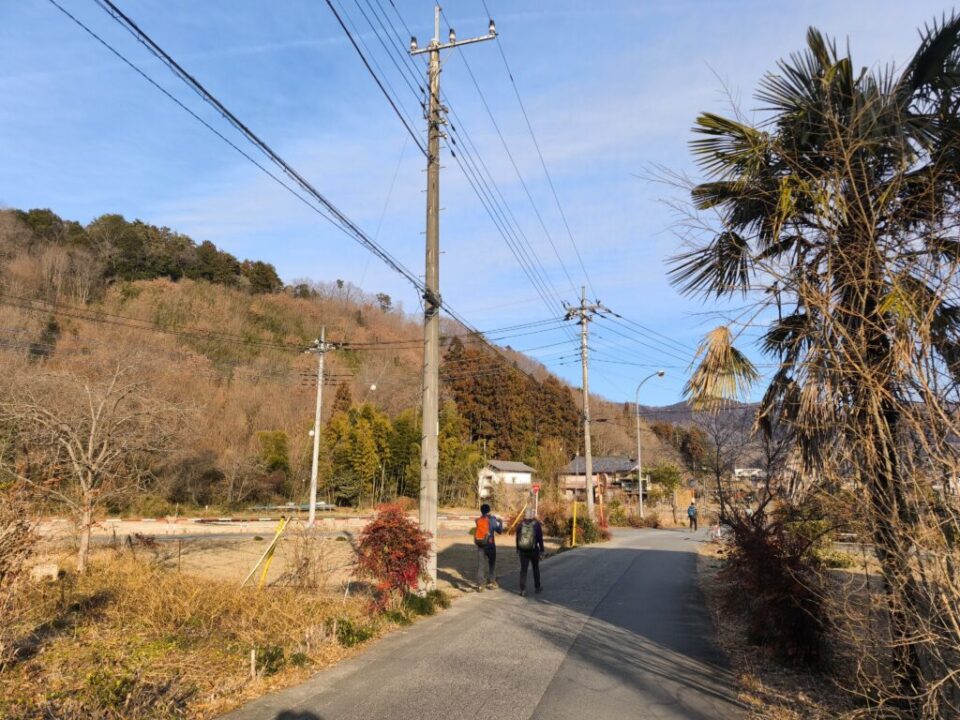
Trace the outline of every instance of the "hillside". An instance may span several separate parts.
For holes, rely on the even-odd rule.
[[[394,308],[388,295],[366,292],[341,280],[284,285],[269,263],[241,259],[171,230],[107,214],[86,226],[63,220],[49,210],[0,211],[0,344],[11,369],[6,394],[56,375],[65,386],[101,383],[115,368],[137,379],[137,393],[177,408],[178,437],[172,448],[154,458],[140,493],[114,501],[119,507],[131,502],[162,508],[176,503],[223,505],[277,499],[303,499],[309,480],[317,357],[304,352],[323,328],[339,348],[327,354],[321,475],[323,495],[331,501],[352,504],[417,492],[421,347],[421,322]],[[456,324],[445,321],[441,432],[441,498],[448,502],[467,502],[472,492],[477,464],[485,457],[520,459],[542,465],[545,446],[568,459],[580,451],[579,394],[534,361],[508,349],[498,353]],[[595,454],[635,454],[632,423],[597,424]],[[645,426],[644,445],[648,461],[674,457]],[[596,398],[594,415],[619,413],[622,406]]]

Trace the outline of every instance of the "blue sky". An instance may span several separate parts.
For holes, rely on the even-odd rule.
[[[641,402],[661,405],[679,400],[690,350],[718,318],[697,301],[680,297],[666,282],[664,260],[678,250],[675,190],[650,179],[658,166],[695,175],[687,149],[692,121],[700,111],[727,112],[734,100],[748,116],[757,108],[751,93],[780,57],[802,48],[810,24],[850,44],[857,65],[904,64],[917,45],[917,28],[950,8],[927,0],[826,2],[553,0],[539,3],[486,0],[596,296],[608,307],[659,335],[643,335],[636,325],[593,324],[591,389],[615,400],[632,399],[637,381],[662,364],[668,376],[644,385]],[[48,0],[0,1],[0,206],[45,207],[84,223],[108,211],[170,227],[243,256],[272,262],[286,279],[349,280],[371,292],[387,292],[411,312],[417,309],[416,292],[400,278],[307,209],[69,21]],[[118,0],[117,4],[246,123],[372,236],[417,273],[423,268],[424,160],[364,68],[324,1],[310,0]],[[494,42],[467,47],[463,52],[532,196],[531,205],[457,51],[445,57],[442,88],[485,162],[558,295],[573,303],[584,279]],[[562,315],[538,296],[450,155],[445,152],[441,185],[442,293],[446,301],[478,328],[497,328]],[[57,1],[205,119],[233,139],[231,129],[90,0]],[[422,133],[419,107],[359,11],[382,7],[404,40],[407,34],[387,0],[338,0]],[[577,386],[580,376],[573,333],[559,330],[509,340],[519,350],[552,345],[530,353]],[[485,33],[488,20],[480,0],[450,0],[443,11],[461,38]],[[399,13],[424,45],[432,34],[432,3],[421,0],[393,0]],[[551,237],[541,229],[534,204]]]

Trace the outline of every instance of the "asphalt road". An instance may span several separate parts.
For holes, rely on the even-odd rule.
[[[696,538],[687,532],[659,530],[619,531],[610,543],[577,549],[542,563],[544,594],[523,598],[516,594],[517,575],[500,578],[503,589],[462,598],[450,609],[387,637],[361,655],[319,674],[303,685],[259,699],[224,717],[230,720],[373,720],[399,717],[438,720],[458,718],[616,720],[631,718],[710,720],[742,717],[745,713],[735,700],[734,682],[721,652],[713,645],[711,622],[696,584]]]

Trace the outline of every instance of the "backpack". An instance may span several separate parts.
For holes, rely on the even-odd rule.
[[[489,544],[492,540],[494,531],[492,525],[491,520],[488,514],[477,519],[474,535],[475,544],[479,547],[483,547]]]
[[[522,550],[530,551],[535,549],[537,545],[536,540],[536,526],[534,522],[525,522],[520,525],[517,547]]]
[[[693,518],[697,516],[697,511],[696,507],[692,505],[688,507],[688,517]]]

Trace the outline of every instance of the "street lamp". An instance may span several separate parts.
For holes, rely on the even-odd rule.
[[[638,489],[639,509],[640,517],[644,518],[643,487],[643,481],[641,457],[640,411],[639,398],[639,393],[641,388],[646,381],[654,377],[662,377],[666,374],[662,369],[646,377],[638,384],[635,397],[636,419],[637,456],[638,474]]]

